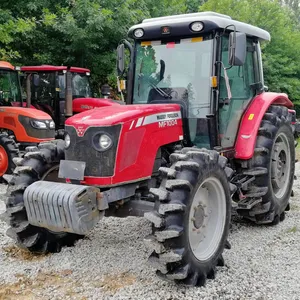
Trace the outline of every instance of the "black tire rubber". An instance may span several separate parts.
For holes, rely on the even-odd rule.
[[[18,147],[13,137],[8,135],[6,132],[2,132],[1,134],[0,132],[0,146],[2,146],[6,152],[8,159],[8,166],[6,171],[5,174],[12,174],[15,168],[15,165],[13,159],[17,157],[18,157],[19,151]]]
[[[56,140],[51,142],[42,143],[37,147],[27,147],[27,152],[24,157],[19,159],[12,179],[9,183],[7,191],[5,219],[10,227],[7,231],[7,235],[15,240],[20,247],[25,248],[32,252],[38,253],[59,252],[63,246],[72,246],[77,239],[82,238],[82,236],[68,233],[56,233],[43,228],[37,227],[29,224],[24,203],[23,195],[26,188],[35,181],[41,180],[46,172],[58,164],[61,159],[64,159],[64,141],[60,140]]]
[[[161,187],[149,190],[156,197],[155,211],[144,214],[146,218],[154,223],[151,235],[145,238],[145,244],[149,249],[153,251],[149,258],[149,262],[157,269],[157,274],[167,279],[175,280],[175,282],[196,286],[201,286],[205,284],[207,278],[212,280],[215,276],[216,266],[224,266],[224,260],[222,255],[224,248],[231,248],[227,240],[229,231],[231,212],[231,195],[235,190],[235,186],[228,182],[233,172],[231,168],[227,167],[227,159],[216,152],[205,149],[189,148],[185,148],[179,153],[173,153],[170,157],[171,164],[170,168],[160,168],[160,173],[162,178]],[[199,261],[194,255],[190,247],[188,233],[189,209],[196,191],[203,181],[211,176],[217,177],[221,182],[225,192],[226,200],[226,219],[222,237],[213,255],[207,261]],[[159,213],[161,204],[169,207],[164,214]],[[166,237],[162,241],[158,236],[162,234]]]
[[[286,107],[271,105],[264,116],[259,129],[253,157],[247,162],[247,168],[243,171],[259,170],[262,172],[256,175],[254,181],[247,188],[243,190],[243,193],[247,195],[256,195],[259,199],[261,196],[261,202],[248,209],[237,209],[238,213],[245,218],[248,219],[257,224],[266,224],[275,225],[284,219],[284,215],[289,205],[289,199],[291,195],[294,178],[295,166],[295,145],[293,132],[291,124],[291,115]],[[284,194],[281,198],[277,198],[275,195],[272,184],[272,177],[271,170],[274,152],[275,151],[274,147],[277,136],[282,132],[287,138],[290,150],[291,163],[290,167],[289,184]]]

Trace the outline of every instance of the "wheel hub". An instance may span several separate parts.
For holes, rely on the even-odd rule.
[[[291,160],[290,155],[290,147],[287,139],[285,134],[281,133],[276,139],[272,154],[271,177],[273,190],[277,198],[281,198],[285,193],[289,183],[288,182],[290,174],[290,166]]]
[[[283,151],[281,151],[278,157],[277,166],[277,177],[280,182],[282,182],[282,180],[284,177],[286,169],[286,153]]]
[[[201,206],[203,205],[198,205],[195,209],[193,220],[193,224],[196,229],[200,229],[203,225],[205,217],[205,212],[203,207]]]
[[[226,201],[224,188],[220,180],[215,177],[209,177],[200,185],[194,196],[190,209],[188,231],[189,242],[193,255],[199,260],[206,260],[213,256],[218,246],[221,239],[226,221]]]

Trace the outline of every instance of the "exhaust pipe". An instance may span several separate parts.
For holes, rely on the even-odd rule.
[[[72,89],[72,75],[68,66],[68,69],[66,73],[66,82],[65,99],[65,117],[67,118],[73,115],[73,105],[72,100],[73,102]]]
[[[30,108],[31,102],[31,80],[32,74],[28,74],[26,78],[26,105],[27,108]]]

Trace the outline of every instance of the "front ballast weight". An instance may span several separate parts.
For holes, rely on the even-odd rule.
[[[66,232],[84,235],[88,233],[104,215],[104,211],[107,207],[102,203],[103,198],[98,188],[86,186],[63,183],[42,181],[38,181],[31,184],[24,192],[24,201],[29,223],[35,226],[42,227],[55,232]]]

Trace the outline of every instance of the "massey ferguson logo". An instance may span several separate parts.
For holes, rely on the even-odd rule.
[[[84,134],[86,130],[87,129],[80,126],[77,128],[76,129],[77,135],[80,137],[82,137]]]

